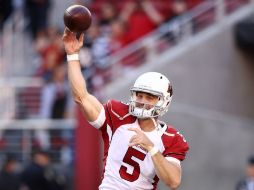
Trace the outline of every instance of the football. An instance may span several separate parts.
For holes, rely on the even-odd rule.
[[[67,28],[71,31],[76,33],[80,33],[85,31],[86,30],[90,27],[92,21],[91,14],[89,10],[89,9],[84,6],[80,5],[72,5],[65,10],[64,15],[64,23]]]

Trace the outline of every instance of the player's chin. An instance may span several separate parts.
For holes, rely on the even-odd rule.
[[[139,120],[146,121],[151,120],[151,118],[149,117],[143,117],[145,118],[141,117],[143,118],[138,118]]]

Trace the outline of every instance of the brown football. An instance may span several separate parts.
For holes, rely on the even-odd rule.
[[[83,32],[89,28],[91,24],[91,20],[92,20],[90,11],[84,6],[80,5],[72,5],[65,10],[64,15],[64,23],[67,28],[71,31],[77,33]]]

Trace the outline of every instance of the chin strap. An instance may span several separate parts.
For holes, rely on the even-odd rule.
[[[155,119],[153,117],[151,118],[153,122],[156,129],[156,130],[160,130],[159,125],[159,123],[155,121]]]

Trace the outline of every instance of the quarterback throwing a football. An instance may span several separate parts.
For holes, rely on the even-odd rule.
[[[63,36],[63,41],[67,55],[68,67],[68,75],[74,99],[81,108],[85,117],[91,125],[101,131],[104,144],[104,163],[105,167],[102,181],[99,190],[147,190],[156,189],[159,179],[172,189],[176,189],[180,185],[181,179],[181,161],[185,159],[185,156],[189,148],[187,142],[180,133],[173,128],[158,120],[158,117],[164,114],[168,110],[172,97],[172,87],[170,81],[162,74],[155,72],[149,72],[139,76],[131,89],[131,95],[130,102],[127,104],[114,100],[109,100],[106,104],[102,105],[96,98],[87,91],[86,84],[81,72],[78,52],[83,45],[84,35],[82,34],[79,39],[76,39],[76,35],[66,29]]]

